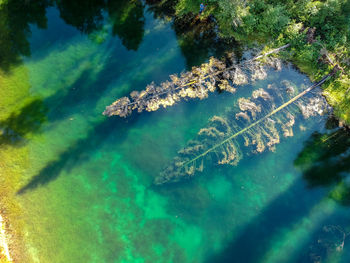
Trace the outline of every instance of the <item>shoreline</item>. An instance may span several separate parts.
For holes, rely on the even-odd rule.
[[[10,254],[9,243],[9,237],[6,232],[5,222],[4,215],[3,217],[0,213],[0,261],[1,263],[6,262],[13,262],[12,258]]]

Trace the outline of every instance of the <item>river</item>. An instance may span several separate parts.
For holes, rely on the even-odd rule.
[[[251,95],[252,91],[283,80],[289,80],[298,86],[311,84],[309,79],[287,62],[280,71],[269,70],[267,78],[241,87],[234,95],[227,92],[211,94],[208,99],[183,101],[171,107],[150,113],[134,114],[129,118],[109,117],[101,115],[106,106],[135,90],[142,90],[151,82],[159,83],[169,79],[170,74],[182,72],[207,61],[211,55],[220,57],[229,47],[198,27],[191,34],[182,28],[175,28],[172,20],[157,14],[157,10],[144,3],[123,1],[114,7],[111,3],[106,7],[96,4],[86,7],[72,6],[63,1],[59,6],[40,7],[46,12],[34,11],[41,18],[29,18],[24,40],[17,31],[18,50],[29,48],[30,53],[20,52],[21,61],[10,60],[3,66],[1,75],[0,124],[2,130],[0,151],[1,179],[1,203],[10,223],[9,227],[18,241],[14,242],[15,258],[25,258],[29,262],[274,262],[314,262],[320,256],[323,262],[348,262],[350,252],[345,235],[350,231],[349,190],[349,180],[345,179],[349,172],[349,136],[345,131],[329,128],[329,115],[300,121],[294,128],[294,136],[282,140],[275,150],[247,156],[236,166],[213,166],[194,178],[177,183],[158,186],[153,185],[154,180],[176,155],[214,115],[219,115],[237,103],[237,98]],[[231,43],[230,51],[236,52],[238,60],[250,53],[236,43]],[[18,28],[24,27],[22,19],[17,14]],[[15,16],[10,9],[8,17]]]

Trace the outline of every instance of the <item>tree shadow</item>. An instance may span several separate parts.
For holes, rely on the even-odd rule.
[[[176,1],[164,0],[147,0],[146,2],[149,6],[149,10],[152,11],[155,18],[167,20],[173,19],[173,24],[172,26],[174,30],[182,53],[186,60],[186,66],[189,71],[193,66],[197,66],[207,61],[209,57],[213,56],[217,58],[221,58],[228,52],[234,51],[238,61],[242,58],[243,52],[243,48],[233,37],[229,38],[223,38],[219,36],[217,21],[213,16],[204,17],[200,17],[196,14],[190,13],[180,16],[176,14]]]
[[[127,132],[137,120],[137,116],[133,116],[127,120],[119,118],[111,118],[105,119],[89,131],[86,137],[78,140],[63,152],[59,156],[56,160],[50,162],[34,176],[30,179],[31,180],[16,193],[20,195],[25,193],[28,191],[36,189],[37,187],[44,186],[58,178],[58,177],[63,171],[70,172],[73,168],[90,159],[91,154],[96,151],[97,147],[102,145],[108,138],[112,134],[118,141],[116,142],[121,143],[127,136]]]
[[[145,19],[143,14],[144,6],[142,2],[137,0],[133,1],[129,0],[109,1],[99,0],[94,0],[84,1],[80,0],[74,1],[64,0],[62,1],[57,1],[57,6],[60,12],[60,16],[66,23],[75,27],[81,32],[85,34],[90,34],[103,29],[102,28],[105,23],[105,12],[107,12],[113,27],[112,32],[113,36],[117,35],[128,50],[137,50],[143,38]]]
[[[64,0],[60,1],[43,0],[33,1],[9,0],[0,7],[0,34],[2,37],[0,44],[0,67],[4,70],[9,70],[11,65],[17,64],[21,62],[21,56],[31,56],[30,44],[28,40],[31,34],[30,25],[34,24],[43,29],[47,27],[46,9],[51,6],[56,6],[60,13],[60,17],[68,24],[76,28],[84,34],[90,34],[103,29],[103,26],[106,22],[107,13],[112,24],[112,34],[118,36],[125,47],[129,50],[137,50],[143,40],[145,20],[144,14],[145,4],[140,1],[123,0],[115,1],[94,0],[84,1],[81,0],[73,1]],[[201,64],[207,60],[210,56],[221,57],[227,51],[235,48],[238,54],[242,54],[238,45],[233,38],[225,39],[219,37],[215,19],[211,15],[207,18],[200,19],[195,15],[191,13],[180,17],[175,14],[174,1],[147,1],[149,9],[153,13],[155,17],[168,20],[173,18],[173,27],[179,42],[179,45],[187,62],[187,68]]]
[[[109,15],[111,21],[113,25],[112,34],[118,36],[122,43],[128,50],[132,50],[136,51],[140,45],[142,41],[144,34],[144,26],[145,22],[144,11],[144,4],[140,1],[121,0],[119,1],[108,1],[107,8]]]
[[[209,57],[213,56],[217,58],[221,58],[228,52],[234,51],[238,61],[242,57],[243,51],[241,46],[232,38],[219,38],[216,20],[212,15],[205,18],[199,18],[195,14],[189,13],[181,17],[175,17],[173,26],[182,52],[186,60],[186,65],[189,70],[194,66],[197,66],[205,62]]]
[[[0,68],[7,72],[11,66],[21,63],[21,56],[30,56],[31,52],[30,49],[30,45],[27,39],[31,35],[30,24],[34,24],[39,28],[47,28],[46,8],[51,5],[51,1],[49,0],[26,1],[20,0],[9,0],[1,4],[0,9],[0,34],[1,38],[0,45]]]
[[[43,101],[39,99],[35,99],[26,105],[17,113],[13,113],[5,120],[0,122],[0,145],[3,144],[19,145],[29,134],[32,134],[40,131],[41,126],[47,121],[46,115],[48,110]]]
[[[348,245],[348,241],[350,237],[349,226],[349,216],[337,217],[336,215],[334,219],[333,215],[332,217],[326,219],[322,224],[323,226],[318,228],[315,232],[311,234],[310,241],[308,245],[304,251],[300,256],[295,262],[306,263],[331,262],[349,262],[346,260],[340,260],[341,258],[345,259],[349,257],[345,255],[350,253]],[[339,260],[334,260],[336,258]],[[329,259],[333,258],[333,260]]]
[[[316,187],[328,187],[333,186],[334,190],[330,193],[330,197],[335,200],[344,205],[350,205],[350,131],[345,128],[338,128],[330,132],[322,133],[314,133],[305,144],[304,149],[299,154],[294,163],[296,167],[300,168],[303,173],[303,177],[311,188]]]
[[[84,70],[72,85],[63,90],[59,90],[52,95],[44,99],[45,103],[50,106],[48,117],[50,122],[58,121],[65,118],[71,114],[81,112],[78,108],[88,104],[89,110],[95,109],[98,102],[103,96],[104,92],[112,87],[109,85],[116,80],[116,72],[122,69],[125,70],[134,70],[131,66],[126,64],[122,65],[116,61],[112,61],[105,65],[103,70],[95,74],[94,69],[90,68]],[[129,87],[137,87],[141,88],[147,85],[144,79],[137,78],[133,78],[128,80]],[[127,90],[120,94],[120,96],[124,96],[130,93]],[[98,115],[102,114],[103,109],[101,109]]]
[[[219,253],[210,257],[206,262],[210,263],[213,262],[217,263],[240,262],[250,263],[251,262],[259,262],[265,254],[272,246],[272,241],[274,236],[282,235],[285,229],[292,226],[309,213],[310,209],[319,202],[323,198],[323,194],[308,196],[300,196],[298,193],[303,190],[302,179],[297,179],[288,189],[276,198],[264,209],[240,232],[240,234],[227,244],[225,248]]]
[[[101,91],[102,93],[101,86],[104,90],[108,85],[98,85],[94,82],[90,78],[93,73],[93,69],[87,69],[82,72],[78,78],[71,86],[67,87],[63,90],[59,90],[55,93],[49,97],[45,98],[45,103],[50,106],[49,119],[51,122],[55,120],[63,119],[67,117],[67,115],[75,111],[74,109],[82,103],[90,104],[93,101],[97,102],[98,98],[95,94],[100,94]],[[95,107],[92,104],[91,107]],[[98,78],[100,74],[96,77]]]
[[[74,1],[66,0],[62,0],[60,1],[56,1],[56,5],[60,12],[60,16],[67,24],[71,25],[76,28],[81,32],[85,34],[89,34],[96,30],[101,29],[104,21],[103,14],[103,10],[105,7],[105,0],[84,0],[86,1],[78,0]]]
[[[334,117],[330,117],[326,124],[327,132],[323,133],[313,133],[294,162],[294,165],[303,171],[303,178],[311,189],[319,187],[332,189],[327,196],[341,205],[346,206],[350,206],[350,132],[348,128],[344,127],[339,128],[339,123]],[[323,262],[333,256],[338,257],[338,261],[342,257],[342,254],[349,254],[350,250],[344,250],[344,242],[350,238],[349,226],[349,218],[345,216],[345,219],[340,216],[340,218],[328,218],[326,223],[323,228],[314,233],[308,252],[300,258],[298,262]]]
[[[146,2],[148,6],[148,10],[152,12],[154,18],[167,20],[171,19],[175,16],[176,8],[178,1],[170,0],[148,0],[144,1]]]
[[[47,24],[46,9],[51,6],[56,6],[60,13],[60,17],[68,24],[76,28],[84,34],[89,34],[102,29],[105,22],[105,13],[107,10],[113,23],[113,35],[118,35],[125,47],[129,50],[137,50],[143,38],[144,32],[144,24],[145,20],[143,14],[144,6],[141,1],[133,1],[129,0],[117,1],[108,1],[101,0],[75,1],[61,0],[63,1],[49,0],[26,1],[20,0],[8,0],[0,5],[0,33],[1,37],[0,46],[0,68],[5,71],[9,71],[12,65],[16,65],[22,62],[22,56],[30,57],[31,53],[31,48],[28,40],[31,35],[30,25],[35,25],[41,29],[47,28]]]

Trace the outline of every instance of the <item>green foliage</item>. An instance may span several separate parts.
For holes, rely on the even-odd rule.
[[[350,1],[344,0],[327,0],[321,1],[299,0],[288,0],[284,1],[270,0],[253,0],[249,1],[239,0],[211,0],[207,2],[211,14],[215,16],[219,29],[219,35],[225,37],[233,37],[237,40],[247,43],[256,42],[262,42],[270,47],[276,47],[287,43],[291,43],[291,52],[286,53],[286,58],[293,61],[299,68],[313,79],[317,79],[319,76],[327,74],[331,68],[329,58],[332,57],[332,62],[342,65],[342,81],[336,84],[330,83],[326,85],[327,97],[332,106],[334,106],[337,116],[350,123],[349,85],[350,65],[349,59],[350,21]],[[187,12],[196,12],[201,1],[180,0],[177,6],[177,14],[181,15]],[[320,54],[322,49],[327,50],[328,55]]]
[[[199,7],[202,1],[200,0],[179,0],[176,7],[176,14],[180,16],[189,13],[198,13],[199,11]]]
[[[256,26],[256,30],[263,33],[268,35],[275,36],[288,24],[289,20],[289,19],[286,14],[284,7],[280,6],[277,6],[273,7],[267,7],[263,12],[260,17],[258,25]]]

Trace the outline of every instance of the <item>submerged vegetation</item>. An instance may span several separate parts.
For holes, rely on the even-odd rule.
[[[305,119],[317,115],[322,115],[327,109],[327,104],[320,94],[315,93],[308,99],[306,95],[316,87],[320,85],[332,75],[328,75],[319,82],[308,88],[301,87],[301,91],[298,91],[297,87],[288,81],[282,81],[279,86],[275,84],[268,85],[267,89],[259,89],[253,92],[251,98],[238,98],[238,107],[228,111],[224,116],[215,116],[211,119],[206,128],[202,128],[198,133],[196,139],[190,141],[186,147],[178,152],[178,156],[174,158],[173,163],[164,170],[155,180],[155,184],[162,184],[168,182],[174,182],[193,176],[197,171],[202,172],[204,168],[205,161],[208,157],[215,163],[221,165],[225,164],[236,165],[243,158],[244,154],[255,153],[261,153],[268,149],[273,151],[279,142],[281,137],[288,137],[293,136],[293,129],[300,111]],[[243,150],[243,146],[249,149]]]
[[[233,94],[236,90],[236,86],[247,84],[250,81],[254,81],[258,79],[263,79],[267,77],[266,68],[264,65],[272,67],[276,70],[281,70],[281,61],[272,57],[267,57],[263,63],[256,59],[266,56],[264,55],[258,56],[239,65],[235,64],[235,58],[233,54],[226,58],[226,63],[211,57],[208,63],[204,63],[199,67],[193,67],[192,71],[181,73],[180,77],[176,75],[170,75],[171,81],[164,82],[157,88],[154,83],[147,86],[145,90],[140,92],[134,91],[130,94],[130,98],[126,97],[120,98],[111,105],[107,107],[103,114],[108,116],[117,115],[121,117],[125,117],[129,115],[135,110],[139,112],[145,111],[154,111],[158,110],[160,106],[166,107],[171,106],[182,99],[193,98],[203,99],[208,97],[208,93],[216,90],[220,91],[227,91]],[[289,46],[290,45],[286,45],[278,49],[266,53],[271,54]]]
[[[230,178],[220,169],[206,169],[212,165],[235,165],[247,156],[274,150],[279,142],[306,128],[298,123],[299,119],[321,114],[328,108],[318,90],[295,85],[288,80],[257,89],[248,97],[234,98],[226,112],[222,111],[226,104],[220,101],[220,111],[206,111],[202,104],[188,107],[182,116],[178,111],[174,116],[150,114],[141,121],[137,118],[107,120],[98,114],[114,95],[123,96],[133,90],[137,90],[114,104],[107,113],[125,117],[133,111],[153,111],[187,98],[206,98],[210,92],[221,91],[234,92],[238,86],[248,84],[256,79],[265,79],[268,66],[280,69],[280,58],[291,60],[315,81],[328,74],[336,63],[342,68],[337,77],[325,83],[325,93],[337,116],[348,122],[349,46],[349,1],[270,1],[208,0],[202,17],[197,15],[200,1],[180,0],[112,1],[0,0],[0,82],[1,86],[0,137],[0,232],[2,228],[1,214],[6,218],[6,234],[10,235],[9,252],[0,233],[0,262],[7,261],[10,253],[15,262],[30,262],[24,254],[30,247],[29,253],[40,261],[65,262],[94,261],[152,262],[157,261],[191,262],[194,258],[198,261],[213,253],[221,253],[228,239],[247,246],[247,251],[260,260],[268,249],[278,250],[283,237],[274,242],[273,237],[295,226],[306,235],[312,235],[312,228],[299,227],[299,219],[318,227],[320,223],[325,226],[310,250],[312,263],[326,259],[328,254],[341,250],[349,239],[349,229],[327,224],[323,219],[334,215],[326,211],[318,221],[312,219],[312,206],[318,203],[317,192],[303,189],[300,196],[314,198],[311,204],[298,199],[297,186],[288,187],[296,177],[293,169],[286,166],[294,153],[282,153],[286,160],[277,166],[274,162],[282,156],[260,155],[264,165],[253,162],[227,171],[252,172],[251,167],[270,170],[255,177],[234,175]],[[350,205],[348,131],[344,129],[313,134],[294,164],[301,169],[303,177],[310,187],[333,186],[327,195],[334,204]],[[150,29],[150,14],[169,23],[174,30],[171,48],[178,45],[188,71],[157,86],[153,83],[144,90],[139,91],[148,80],[145,72],[159,73],[154,67],[166,67],[172,73],[173,68],[155,59],[158,53],[146,54],[155,38]],[[242,46],[264,48],[262,53],[290,42],[287,53],[248,63],[242,59]],[[165,166],[165,170],[154,181],[158,184],[189,178],[204,170],[215,175],[184,184],[161,187],[148,187],[155,170]],[[296,242],[288,240],[289,247],[281,253],[295,259],[288,248],[304,246],[304,237]],[[295,204],[293,211],[275,219],[281,207],[291,207]],[[163,24],[156,22],[159,35],[164,38]],[[271,179],[269,172],[273,169],[276,176],[284,168],[279,179]],[[187,143],[174,159],[174,148]],[[252,247],[250,242],[260,235],[259,246]],[[202,109],[194,114],[187,116],[193,108]],[[24,59],[32,51],[35,59]],[[72,55],[65,53],[66,46],[74,47],[69,51]],[[131,59],[132,63],[126,67],[122,62]],[[21,240],[37,239],[25,245]],[[209,115],[210,120],[206,127],[202,125]],[[90,43],[98,52],[90,52]],[[130,81],[131,74],[139,81]],[[80,41],[89,45],[78,47]]]
[[[314,80],[328,73],[334,64],[341,65],[342,73],[337,80],[330,82],[324,86],[324,94],[330,104],[334,107],[336,116],[345,122],[350,123],[350,95],[349,91],[350,77],[350,63],[349,59],[350,53],[350,2],[346,0],[334,0],[318,1],[302,0],[294,1],[254,0],[250,1],[236,0],[209,0],[203,16],[215,16],[219,30],[219,35],[223,38],[233,37],[240,42],[249,44],[256,43],[263,43],[271,47],[291,43],[291,51],[283,53],[283,57],[290,60]],[[176,9],[177,16],[184,16],[189,13],[197,14],[200,1],[179,0]]]

